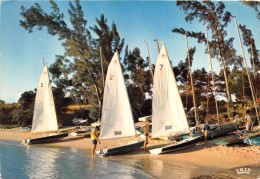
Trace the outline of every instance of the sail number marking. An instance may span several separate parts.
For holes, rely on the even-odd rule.
[[[108,79],[113,80],[113,75],[110,75],[110,78]]]
[[[160,64],[160,71],[163,71],[163,64]]]

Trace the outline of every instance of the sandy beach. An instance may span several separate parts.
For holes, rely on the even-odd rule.
[[[160,178],[171,178],[172,167],[178,165],[180,166],[180,171],[174,171],[180,174],[183,173],[181,169],[188,171],[180,178],[188,178],[197,177],[202,175],[207,178],[220,176],[220,174],[229,169],[228,176],[234,175],[235,178],[255,178],[260,177],[260,147],[256,146],[232,146],[234,147],[219,146],[215,145],[213,141],[210,141],[206,144],[201,144],[194,147],[183,150],[179,152],[159,155],[153,155],[142,150],[139,150],[130,154],[111,157],[109,159],[113,160],[113,157],[116,157],[129,162],[135,162],[142,161],[142,164],[149,163],[149,171],[154,176]],[[52,147],[71,147],[84,150],[90,152],[92,146],[90,138],[76,137],[69,136],[59,142],[47,144],[43,144]],[[9,140],[22,141],[27,138],[34,138],[42,135],[39,134],[31,134],[30,132],[17,129],[0,129],[0,140]],[[124,143],[126,141],[117,139],[119,140],[108,141],[102,141],[97,147],[97,149],[119,145]],[[151,140],[147,146],[149,150],[165,143],[161,140]],[[248,169],[249,167],[250,172],[245,174],[239,173],[243,169]]]

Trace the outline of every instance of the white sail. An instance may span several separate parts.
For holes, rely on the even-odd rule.
[[[40,132],[57,131],[58,129],[56,113],[54,101],[52,92],[52,88],[50,82],[47,65],[45,65],[42,72],[40,76],[39,83],[37,88],[37,92],[35,100],[34,110],[32,126],[32,130],[30,130],[34,133]]]
[[[101,126],[100,139],[108,139],[125,137],[130,136],[135,136],[135,131],[133,119],[128,96],[120,64],[119,59],[118,52],[115,53],[108,67],[105,84],[104,91],[103,104],[102,111]]]
[[[165,45],[163,45],[160,51],[160,53],[157,59],[155,68],[153,84],[153,93],[152,116],[152,136],[153,138],[169,136],[170,135],[176,135],[186,133],[189,131],[189,127],[187,121],[183,105],[178,89],[174,74],[169,59]]]

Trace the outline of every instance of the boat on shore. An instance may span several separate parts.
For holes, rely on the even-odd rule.
[[[89,139],[91,132],[91,131],[93,127],[91,126],[89,127],[88,127],[85,129],[81,129],[70,133],[71,136],[76,137],[88,137]]]
[[[255,132],[257,133],[253,133],[245,137],[243,137],[243,142],[247,144],[252,145],[260,146],[260,132]]]
[[[29,139],[25,139],[24,143],[28,145],[35,144],[42,144],[47,143],[56,142],[61,139],[67,137],[68,137],[68,133],[63,133],[59,134],[51,135],[48,136],[36,138]]]
[[[202,140],[200,135],[195,137],[191,137],[184,139],[183,139],[178,142],[173,143],[162,147],[150,150],[149,150],[151,154],[155,154],[156,155],[166,153],[172,152],[176,152],[182,150],[195,146],[198,142]]]
[[[216,140],[214,140],[214,143],[218,145],[223,145],[228,146],[239,145],[243,144],[243,140],[240,135],[238,135],[234,134],[236,135],[232,135]]]
[[[212,139],[215,138],[227,135],[230,133],[234,132],[234,131],[238,130],[239,125],[237,124],[227,124],[223,125],[218,125],[213,128],[209,130],[208,137]]]
[[[29,138],[24,140],[23,143],[27,145],[44,143],[53,142],[59,140],[68,136],[67,132],[58,134],[58,125],[55,107],[52,90],[47,65],[45,64],[39,79],[35,101],[33,117],[31,133],[42,133],[46,136],[35,138]]]
[[[141,138],[134,138],[137,140],[130,140],[130,138],[136,136],[136,131],[133,118],[131,109],[129,99],[126,88],[123,75],[120,64],[118,52],[115,53],[108,67],[105,84],[102,111],[101,123],[100,140],[111,140],[115,139],[124,138],[129,139],[127,144],[110,148],[101,149],[96,151],[96,155],[97,154],[101,156],[106,156],[127,153],[141,148],[144,144],[144,140],[138,140]]]
[[[156,62],[155,69],[153,85],[153,94],[152,117],[152,138],[157,138],[178,136],[191,133],[190,129],[186,115],[177,85],[177,84],[170,62],[165,45],[163,45],[161,49],[158,57]],[[196,144],[201,139],[201,135],[194,137],[190,135],[186,138],[174,143],[171,143],[165,146],[149,150],[153,154],[160,154],[172,152],[184,149],[192,146]]]

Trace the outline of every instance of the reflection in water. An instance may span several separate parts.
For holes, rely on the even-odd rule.
[[[46,147],[43,145],[39,145],[25,146],[16,142],[10,141],[5,141],[7,142],[0,141],[0,158],[1,174],[3,179],[10,179],[14,178],[21,179],[35,178],[39,179],[43,178],[44,179],[49,178],[54,179],[58,178],[65,179],[71,179],[102,178],[111,179],[120,178],[129,179],[136,178],[140,179],[153,178],[150,174],[144,171],[143,167],[136,163],[136,161],[130,163],[121,160],[121,155],[113,158],[102,158],[96,157],[93,161],[91,158],[90,151],[79,150],[70,148],[62,148]]]
[[[76,148],[72,148],[74,147],[70,148],[71,152],[73,153],[77,153],[78,151],[78,149]]]
[[[167,155],[157,156],[143,154],[145,155],[121,155],[102,158],[97,157],[92,161],[90,151],[79,150],[70,148],[60,148],[46,147],[38,145],[26,147],[16,142],[6,141],[0,141],[0,179],[32,179],[36,178],[49,179],[75,179],[94,179],[98,178],[113,179],[119,178],[130,179],[177,178],[177,179],[186,178],[202,175],[209,174],[209,171],[214,172],[214,168],[210,167],[211,168],[195,166],[191,163],[185,163],[176,159],[167,159]],[[259,171],[259,167],[255,168],[251,167],[253,174]]]
[[[89,164],[88,164],[90,171],[93,170],[94,170],[95,166],[95,164],[94,159],[90,159],[92,160],[89,160]]]
[[[46,148],[35,146],[27,146],[26,151],[26,155],[29,161],[27,165],[25,167],[26,174],[31,178],[46,178],[44,177],[53,178],[58,178],[58,172],[59,171],[55,170],[55,162],[57,158],[58,158],[60,153],[60,149],[56,148]]]
[[[204,174],[204,170],[208,171],[210,170],[205,167],[194,166],[192,163],[187,162],[179,161],[175,159],[166,159],[167,155],[162,156],[158,156],[143,154],[145,155],[134,156],[136,157],[131,157],[131,155],[127,156],[121,156],[121,158],[120,162],[124,164],[125,165],[135,165],[134,169],[140,169],[144,174],[145,172],[147,177],[149,175],[148,179],[149,178],[176,178],[180,179],[185,178],[189,178],[200,175],[201,173]]]
[[[110,179],[119,178],[130,179],[135,178],[142,179],[151,178],[155,178],[151,176],[151,175],[143,170],[143,167],[141,167],[134,161],[129,162],[125,160],[122,160],[121,155],[117,156],[105,158],[102,158],[96,161],[97,162],[96,165],[102,167],[99,169],[99,173],[98,177],[102,178],[106,178]],[[97,169],[96,167],[95,170]]]
[[[156,159],[152,160],[149,159],[144,161],[146,163],[148,163],[148,165],[146,164],[145,166],[149,166],[149,169],[146,170],[151,171],[152,171],[158,175],[159,176],[163,175],[162,174],[163,166],[163,162],[162,160],[158,160]]]

